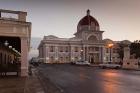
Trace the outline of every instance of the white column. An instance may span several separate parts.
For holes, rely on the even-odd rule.
[[[106,49],[104,45],[102,48],[102,50],[103,62],[103,63],[106,62]]]
[[[75,47],[71,46],[71,61],[74,61],[74,54],[73,51],[74,53],[74,48]]]
[[[101,47],[103,46],[99,47],[99,51],[100,55],[99,60],[101,62],[103,62],[103,47]]]
[[[49,57],[49,48],[46,44],[46,63],[49,63],[50,58]]]
[[[101,61],[103,64],[104,58],[104,51],[102,46],[101,48],[101,55],[102,59]]]
[[[85,50],[85,46],[83,44],[83,59],[85,62],[85,52],[86,54]]]
[[[43,51],[43,55],[44,63],[48,62],[46,60],[46,44],[43,45],[43,49],[42,53]]]
[[[27,76],[28,76],[28,49],[27,38],[26,37],[22,37],[21,40],[21,76],[24,76],[22,77]]]
[[[55,46],[55,62],[59,61],[58,60],[58,46]]]

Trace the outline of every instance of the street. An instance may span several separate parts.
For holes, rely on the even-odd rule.
[[[62,93],[140,93],[140,71],[124,70],[118,69],[120,70],[110,69],[102,69],[95,67],[82,66],[78,66],[67,64],[43,64],[45,65],[40,65],[38,68],[39,72],[43,74],[44,78],[49,78],[49,80],[53,83],[59,88]]]

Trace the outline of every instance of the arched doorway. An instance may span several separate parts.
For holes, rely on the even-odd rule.
[[[89,53],[89,62],[92,64],[97,64],[99,61],[99,54],[97,53]]]

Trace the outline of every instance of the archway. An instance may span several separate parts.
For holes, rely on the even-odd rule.
[[[96,36],[93,35],[88,38],[88,42],[93,43],[93,42],[97,42],[98,40]]]

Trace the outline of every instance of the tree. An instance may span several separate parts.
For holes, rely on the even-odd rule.
[[[117,50],[119,55],[120,59],[123,60],[124,52],[124,44],[120,43],[118,43],[119,47]]]
[[[140,41],[139,43],[140,40],[136,40],[135,42],[131,43],[130,48],[130,50],[131,54],[135,54],[136,56],[135,55],[136,58],[140,57]]]

